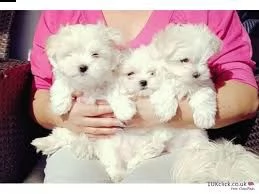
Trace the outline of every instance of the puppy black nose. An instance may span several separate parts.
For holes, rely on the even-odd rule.
[[[88,66],[84,65],[80,65],[82,66],[79,66],[79,69],[81,73],[83,73],[87,71],[88,70]]]
[[[140,83],[140,85],[144,87],[147,86],[147,81],[146,80],[142,80],[138,83]]]
[[[195,72],[191,75],[195,78],[196,78],[200,77],[200,73],[196,72]]]

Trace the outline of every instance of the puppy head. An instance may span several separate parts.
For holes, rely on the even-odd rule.
[[[198,25],[185,24],[181,25],[173,24],[175,25],[170,25],[163,31],[162,31],[155,36],[153,41],[153,45],[156,49],[156,55],[160,56],[166,60],[166,65],[164,66],[167,72],[174,77],[184,82],[193,83],[210,79],[210,73],[208,65],[208,59],[218,52],[221,47],[221,41],[216,35],[211,32],[207,26],[202,24]]]
[[[107,78],[114,68],[116,68],[118,51],[116,49],[116,45],[120,43],[121,39],[120,33],[112,28],[108,28],[100,24],[96,25],[90,24],[85,25],[79,24],[74,25],[69,25],[61,27],[57,33],[49,37],[46,46],[46,52],[50,62],[52,64],[54,72],[59,72],[73,82],[79,83],[85,85],[100,83]]]
[[[163,74],[162,73],[161,68],[163,61],[153,58],[150,54],[149,47],[142,47],[132,50],[125,54],[121,65],[119,68],[119,77],[120,83],[129,95],[130,94],[136,96],[148,96],[158,89],[160,85],[163,78]]]

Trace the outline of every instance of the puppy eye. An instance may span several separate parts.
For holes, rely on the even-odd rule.
[[[99,57],[99,53],[95,52],[93,54],[92,52],[92,57],[97,58]]]
[[[181,59],[180,62],[183,63],[188,63],[189,61],[189,59],[187,58],[183,58],[185,59]]]
[[[131,76],[135,74],[134,72],[131,72],[127,74],[127,76]]]
[[[153,72],[152,70],[150,73],[151,76],[154,76],[155,74],[154,70]]]

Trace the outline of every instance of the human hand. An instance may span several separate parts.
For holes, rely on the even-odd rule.
[[[66,114],[62,116],[63,123],[61,127],[64,127],[76,132],[82,132],[86,133],[90,137],[100,137],[112,135],[119,131],[124,126],[118,119],[114,118],[113,113],[111,108],[108,104],[103,101],[99,101],[93,105],[88,105],[77,101],[76,98],[80,97],[83,93],[77,92],[73,94],[73,104],[71,110]]]
[[[132,128],[136,127],[141,128],[147,128],[162,124],[174,128],[195,128],[192,117],[192,111],[189,105],[188,100],[184,99],[183,100],[179,102],[179,105],[176,114],[172,119],[165,123],[161,123],[160,119],[156,116],[151,104],[148,98],[140,98],[136,101],[137,109],[137,113],[132,120],[131,120],[126,123],[126,127]]]
[[[137,114],[130,120],[126,122],[126,126],[132,128],[136,127],[140,128],[144,128],[151,127],[160,123],[160,121],[158,117],[154,114],[154,110],[148,98],[140,98],[135,101],[136,102],[137,110]]]

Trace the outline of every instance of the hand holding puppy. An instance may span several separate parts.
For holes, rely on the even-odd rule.
[[[90,105],[79,102],[75,99],[81,96],[81,92],[75,92],[73,96],[74,96],[73,104],[71,109],[67,114],[63,115],[63,120],[62,127],[67,128],[73,131],[78,132],[84,132],[91,137],[101,137],[115,134],[119,129],[120,131],[120,127],[123,127],[122,123],[117,119],[113,117],[113,115],[111,107],[107,104],[105,102],[99,101],[94,105]]]

